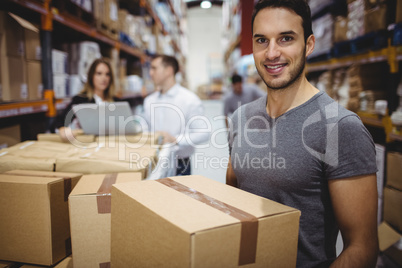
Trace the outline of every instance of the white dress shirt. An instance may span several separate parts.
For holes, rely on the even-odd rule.
[[[176,84],[165,93],[155,92],[145,98],[144,103],[144,117],[148,124],[148,128],[152,131],[163,131],[167,132],[176,138],[177,143],[176,154],[178,158],[186,158],[191,156],[195,150],[195,146],[203,143],[208,140],[211,130],[211,125],[204,115],[204,108],[202,102],[194,93],[179,85],[180,84]]]

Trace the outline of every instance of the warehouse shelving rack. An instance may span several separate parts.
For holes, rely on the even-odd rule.
[[[399,71],[399,63],[402,59],[402,45],[392,45],[391,39],[388,39],[388,47],[377,50],[372,50],[362,53],[350,55],[338,58],[331,58],[327,60],[309,63],[307,65],[307,71],[308,73],[332,70],[353,65],[354,64],[369,64],[379,62],[387,62],[389,67],[390,74],[397,74]],[[381,115],[364,112],[358,112],[358,114],[364,124],[368,126],[384,130],[385,134],[385,142],[387,143],[395,141],[402,141],[402,132],[395,132],[395,128],[392,123],[390,116],[388,114],[383,116]]]
[[[34,20],[40,22],[41,38],[42,60],[42,79],[44,91],[42,100],[32,101],[0,102],[0,120],[4,118],[10,118],[30,114],[45,113],[46,118],[50,120],[56,116],[58,110],[62,109],[69,103],[69,98],[63,99],[56,99],[53,90],[51,54],[52,46],[53,29],[56,24],[59,29],[61,27],[107,46],[117,49],[121,55],[139,60],[142,64],[150,59],[146,51],[130,46],[115,39],[97,30],[96,25],[91,25],[83,21],[59,12],[56,8],[52,7],[52,0],[2,0],[2,9],[13,12],[22,17],[27,19],[34,18]],[[170,34],[165,29],[161,21],[150,5],[146,0],[139,0],[139,6],[145,9],[148,14],[152,17],[159,30],[165,35]],[[179,17],[175,12],[174,8],[170,0],[166,1],[179,25]],[[171,44],[175,52],[180,52],[179,47],[173,40]],[[133,96],[127,96],[127,98],[135,98],[140,97],[140,94]]]

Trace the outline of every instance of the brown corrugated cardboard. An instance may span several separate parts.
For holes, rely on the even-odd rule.
[[[110,263],[110,234],[111,218],[110,220],[111,190],[112,184],[117,183],[136,181],[140,181],[142,177],[141,173],[120,173],[116,174],[110,174],[84,175],[69,196],[69,201],[70,219],[72,243],[73,261],[75,268],[99,268],[101,263]]]
[[[382,252],[389,248],[389,247],[397,242],[402,236],[400,235],[385,222],[383,222],[378,226],[379,248],[381,252]]]
[[[396,16],[395,22],[398,23],[402,22],[402,0],[397,0]]]
[[[387,155],[387,174],[386,185],[397,189],[402,191],[402,154],[397,152],[388,152]]]
[[[96,159],[70,158],[57,158],[55,165],[55,170],[59,172],[78,172],[86,174],[99,174],[108,173],[131,172],[140,172],[144,178],[147,176],[149,167],[149,162],[144,163],[138,162],[131,162],[115,161]]]
[[[23,59],[25,55],[24,34],[24,28],[19,22],[19,21],[15,19],[19,17],[11,13],[3,12],[5,11],[0,11],[0,31],[3,35],[3,45],[1,53],[1,57],[2,56],[8,55],[6,56],[23,57]]]
[[[54,171],[56,159],[52,158],[46,158],[38,159],[26,158],[19,156],[15,156],[10,154],[8,148],[0,150],[0,173],[16,169],[32,170],[49,171]]]
[[[300,211],[201,176],[182,176],[159,180],[117,184],[112,187],[112,196],[111,267],[236,267],[248,263],[247,267],[295,267],[296,263],[298,231]]]
[[[402,191],[400,191],[396,189],[388,187],[384,187],[384,221],[385,221],[398,231],[402,233],[402,209],[401,211],[402,203]]]
[[[15,268],[19,267],[19,264],[17,263],[2,261],[0,259],[0,268]]]
[[[386,16],[387,12],[387,7],[386,5],[382,5],[365,11],[364,21],[365,27],[365,33],[368,33],[386,29],[388,25]]]
[[[55,268],[73,268],[73,264],[72,257],[70,256],[61,261],[57,264],[54,266],[51,267]],[[43,266],[31,265],[26,264],[21,266],[18,265],[17,267],[22,268],[40,268],[40,267],[44,268]]]
[[[0,174],[0,214],[2,218],[0,222],[0,259],[42,265],[52,265],[71,254],[70,235],[68,207],[68,195],[81,176],[80,174],[59,174],[51,172],[45,173],[32,172],[32,176],[26,175]],[[23,171],[14,171],[17,173],[26,173]]]
[[[338,16],[335,18],[334,27],[334,43],[345,41],[347,40],[346,31],[347,33],[347,17]]]
[[[2,87],[1,96],[0,96],[3,101],[21,100],[25,100],[28,98],[27,77],[27,70],[26,63],[23,57],[3,56],[3,54],[0,58],[0,63]]]
[[[162,137],[159,132],[152,133],[145,132],[135,135],[110,136],[98,136],[96,139],[97,142],[101,142],[107,144],[113,144],[119,142],[123,142],[131,144],[139,144],[137,145],[148,144],[154,145],[156,146],[162,143]]]
[[[60,136],[59,134],[53,133],[41,133],[37,135],[37,140],[40,141],[47,141],[63,143],[70,143],[67,141],[63,141]],[[84,134],[77,133],[73,135],[77,141],[81,143],[91,143],[95,141],[95,135],[92,135]]]
[[[0,147],[5,148],[12,146],[20,142],[21,142],[20,125],[13,125],[15,126],[11,126],[3,128],[0,129]]]
[[[398,247],[402,240],[402,235],[401,235],[397,232],[390,226],[386,222],[382,222],[380,226],[378,227],[379,247],[381,252],[382,252],[389,257],[394,261],[400,265],[402,266],[402,250]]]
[[[42,99],[43,97],[43,85],[42,81],[41,62],[39,61],[28,61],[27,64],[27,73],[28,95],[28,99],[31,100],[35,100]]]
[[[29,141],[29,140],[20,143],[8,148],[9,153],[15,156],[20,156],[22,157],[36,159],[47,158],[68,157],[73,156],[82,149],[71,144],[54,142],[44,141]]]

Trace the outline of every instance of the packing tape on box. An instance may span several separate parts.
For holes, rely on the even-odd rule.
[[[101,263],[99,264],[99,268],[110,268],[111,267],[111,263],[109,262],[105,262],[107,263]]]
[[[98,214],[106,214],[111,213],[111,189],[113,184],[116,183],[117,175],[117,173],[106,174],[105,176],[102,183],[97,192],[97,200]]]
[[[257,243],[258,231],[258,219],[254,216],[244,211],[225,203],[204,194],[186,186],[175,181],[169,178],[156,180],[156,181],[175,190],[212,207],[219,210],[228,215],[240,220],[241,224],[241,237],[239,254],[239,258],[238,262],[239,266],[248,264],[255,263]]]
[[[69,194],[71,193],[72,189],[72,182],[71,178],[65,177],[63,178],[64,184],[64,201],[67,202],[68,200]]]

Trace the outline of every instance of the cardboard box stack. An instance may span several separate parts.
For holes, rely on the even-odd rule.
[[[387,256],[402,267],[402,210],[401,212],[402,203],[402,154],[395,152],[387,152],[387,178],[386,185],[384,189],[384,214],[383,216],[384,222],[380,225],[379,230],[380,250]]]
[[[119,36],[118,31],[119,24],[118,11],[118,0],[101,0],[99,1],[93,1],[94,6],[93,7],[93,12],[96,22],[97,26],[97,30],[103,33],[109,37],[117,40]]]
[[[249,264],[253,267],[295,267],[296,263],[298,231],[300,211],[201,176],[170,177],[158,180],[116,184],[112,188],[111,243],[111,267],[236,267]]]
[[[14,169],[27,169],[66,172],[75,172],[87,174],[91,174],[121,172],[141,172],[145,178],[149,173],[157,164],[160,145],[153,142],[160,139],[153,138],[153,135],[139,135],[139,137],[132,136],[131,141],[139,141],[134,143],[120,137],[115,139],[111,138],[94,142],[83,142],[77,141],[73,144],[49,141],[26,141],[4,149],[0,150],[0,173]]]
[[[54,93],[56,98],[64,98],[68,96],[69,96],[68,87],[69,76],[68,71],[68,58],[69,54],[66,52],[54,49],[52,49],[52,65],[53,79],[53,83]]]
[[[336,43],[348,40],[347,37],[347,33],[348,21],[347,17],[340,16],[336,16],[334,22],[334,34],[333,39],[334,43]]]
[[[33,100],[42,98],[42,91],[43,89],[41,77],[41,51],[39,33],[39,29],[31,23],[11,13],[0,11],[0,99],[4,101]]]
[[[312,52],[311,57],[312,57],[318,56],[330,52],[333,42],[334,19],[332,15],[328,13],[328,14],[322,16],[316,19],[312,22],[312,27],[314,34],[316,38],[316,41],[313,53]]]
[[[360,95],[363,91],[368,92],[369,99],[367,99],[368,102],[364,108],[367,110],[371,110],[374,109],[374,101],[385,97],[385,92],[382,90],[383,86],[383,79],[385,76],[384,71],[384,67],[383,63],[374,63],[376,64],[362,65],[352,65],[350,68],[349,66],[347,76],[349,87],[349,99],[346,107],[351,110],[355,112],[360,110]]]
[[[72,156],[78,149],[71,145],[59,143],[51,142],[25,141],[4,149],[0,150],[0,172],[4,172],[16,169],[50,171],[55,171],[55,166],[56,158]]]
[[[83,41],[81,42],[68,44],[67,46],[69,57],[69,75],[77,75],[81,78],[83,78],[85,82],[89,68],[95,59],[102,57],[99,44],[95,42],[89,41]]]
[[[84,134],[83,130],[79,129],[74,129],[76,130],[72,130],[72,132],[76,140],[81,143],[91,143],[95,141],[95,135],[89,134]],[[37,136],[37,140],[40,141],[60,142],[61,143],[69,143],[69,141],[65,141],[61,139],[60,135],[57,133],[39,133]]]
[[[347,38],[350,40],[360,36],[364,35],[365,31],[364,25],[365,27],[364,21],[365,9],[364,0],[348,0],[348,21]]]
[[[397,0],[396,9],[396,15],[395,22],[397,23],[401,23],[402,21],[402,0]]]
[[[142,179],[141,173],[119,173],[117,174],[106,174],[84,175],[69,196],[69,205],[71,228],[72,250],[74,267],[79,268],[101,267],[110,262],[110,241],[111,219],[111,189],[113,184],[126,182],[139,181]]]
[[[67,257],[55,265],[51,267],[55,268],[73,268],[73,264],[72,257],[70,256],[68,257]],[[33,265],[25,264],[21,266],[18,265],[16,268],[18,267],[21,268],[38,268],[42,267],[43,268],[43,266],[39,266]],[[9,267],[12,268],[14,267]]]
[[[21,129],[19,124],[7,127],[1,128],[0,129],[0,149],[5,148],[12,146],[21,142]]]
[[[15,170],[0,175],[0,213],[2,216],[0,223],[0,259],[10,261],[34,264],[39,265],[53,265],[71,254],[71,244],[68,205],[68,196],[80,178],[82,174],[66,173],[44,172],[21,170]]]

